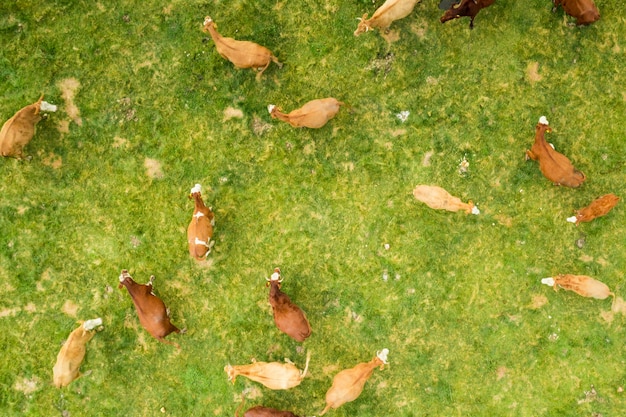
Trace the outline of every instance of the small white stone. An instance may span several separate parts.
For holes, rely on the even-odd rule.
[[[388,250],[390,249],[390,245],[387,243],[385,243],[384,246],[385,249]]]

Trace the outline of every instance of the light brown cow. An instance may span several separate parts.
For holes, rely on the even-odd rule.
[[[173,332],[180,333],[186,332],[179,329],[171,323],[168,310],[162,300],[152,292],[153,287],[154,275],[151,276],[149,283],[144,285],[136,283],[129,274],[127,270],[121,270],[119,288],[126,287],[134,303],[141,325],[155,338],[161,342],[173,345],[179,349],[181,348],[177,343],[166,340],[165,337]]]
[[[559,5],[561,5],[567,14],[577,19],[576,25],[588,25],[600,19],[599,11],[593,0],[553,0],[553,5],[552,12],[556,11]]]
[[[57,107],[48,103],[43,100],[43,93],[38,101],[23,108],[14,114],[10,119],[5,122],[0,131],[0,155],[7,157],[14,157],[19,159],[23,159],[23,149],[32,139],[35,133],[35,126],[42,118],[41,111],[56,111]]]
[[[459,2],[451,5],[440,19],[441,23],[458,18],[467,16],[470,17],[470,29],[473,29],[475,16],[479,13],[480,10],[493,4],[495,0],[462,0]]]
[[[310,101],[300,108],[292,111],[288,114],[282,113],[278,107],[272,104],[268,105],[268,111],[272,117],[288,123],[294,127],[321,128],[338,113],[340,107],[343,103],[334,98],[330,97],[329,98],[317,99]]]
[[[370,19],[367,19],[367,13],[364,14],[362,18],[358,18],[359,22],[354,34],[356,36],[375,28],[386,30],[390,27],[391,23],[407,16],[413,11],[414,7],[420,0],[388,0],[376,10]]]
[[[319,415],[323,415],[332,408],[336,409],[347,402],[350,402],[358,398],[362,391],[366,382],[371,376],[375,368],[380,367],[381,370],[387,362],[388,349],[383,349],[369,362],[361,363],[352,368],[341,371],[334,377],[332,387],[326,392],[326,407],[321,411]]]
[[[413,194],[416,199],[435,209],[445,210],[455,212],[461,210],[465,211],[467,214],[471,213],[476,215],[480,214],[480,210],[470,201],[467,203],[463,203],[458,197],[452,196],[449,192],[442,188],[437,186],[421,185],[417,185],[413,191]]]
[[[568,158],[554,149],[545,139],[545,133],[552,131],[546,118],[543,115],[536,126],[535,141],[531,149],[526,151],[526,159],[538,160],[541,172],[548,179],[555,185],[561,185],[574,188],[579,187],[586,179],[585,174],[574,167]]]
[[[598,198],[585,207],[576,211],[575,216],[567,218],[567,221],[577,225],[581,222],[589,222],[598,217],[604,216],[614,208],[619,201],[620,198],[611,193]]]
[[[237,376],[240,375],[260,383],[273,390],[285,390],[297,386],[301,383],[307,372],[310,359],[310,350],[307,354],[305,367],[302,372],[293,364],[289,362],[285,363],[273,362],[256,362],[246,365],[237,365],[235,366],[227,365],[224,369],[228,375],[228,379],[234,383]]]
[[[217,50],[220,55],[234,64],[235,68],[252,68],[259,71],[256,76],[257,82],[272,61],[282,68],[282,65],[269,49],[250,41],[240,41],[228,37],[224,37],[217,32],[215,23],[210,16],[205,17],[203,31],[209,33],[213,40]]]
[[[276,268],[270,278],[267,278],[267,284],[270,288],[269,295],[269,302],[272,307],[274,320],[278,329],[299,342],[302,342],[311,335],[311,328],[308,320],[302,309],[292,302],[289,297],[280,290],[282,280],[280,268]]]
[[[92,339],[95,334],[95,329],[103,324],[101,317],[83,322],[78,328],[71,332],[68,338],[62,347],[57,357],[57,361],[53,368],[53,383],[58,388],[65,387],[80,376],[80,367],[86,353],[86,344]]]
[[[212,246],[214,245],[213,236],[214,214],[212,210],[204,204],[201,195],[201,188],[200,184],[196,184],[191,190],[189,198],[194,200],[195,204],[193,215],[187,230],[188,245],[190,255],[199,261],[204,260],[211,251]]]
[[[554,291],[558,291],[558,287],[575,292],[584,297],[589,297],[603,300],[612,295],[615,300],[615,294],[611,291],[607,285],[595,279],[588,276],[567,274],[559,274],[558,276],[545,278],[541,280],[542,283],[553,287]]]

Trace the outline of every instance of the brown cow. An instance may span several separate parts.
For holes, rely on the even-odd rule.
[[[102,318],[96,318],[82,323],[80,327],[71,332],[68,338],[61,349],[57,357],[57,361],[53,368],[53,383],[58,388],[65,387],[80,376],[80,367],[86,353],[86,344],[92,339],[95,334],[94,329],[102,325]]]
[[[567,14],[577,19],[576,24],[579,25],[588,25],[600,19],[599,11],[593,0],[553,0],[553,5],[552,12],[556,11],[559,5],[561,5]]]
[[[468,214],[471,213],[476,215],[480,214],[480,210],[470,201],[467,203],[463,203],[458,197],[452,196],[449,192],[442,188],[437,186],[421,185],[417,185],[413,191],[413,194],[416,199],[424,203],[434,209],[445,210],[455,212],[462,210]]]
[[[474,19],[480,10],[493,4],[495,0],[461,0],[460,3],[456,3],[451,5],[440,19],[441,23],[458,18],[467,16],[470,17],[470,29],[473,29],[474,25]]]
[[[280,268],[276,268],[270,278],[267,278],[267,284],[270,288],[269,295],[269,302],[272,307],[274,320],[277,327],[281,331],[297,341],[302,342],[311,335],[311,327],[304,312],[295,304],[291,301],[289,297],[280,290],[282,280]]]
[[[191,190],[189,198],[194,200],[195,204],[193,215],[187,230],[188,245],[190,255],[197,260],[205,260],[215,242],[212,240],[214,221],[214,214],[211,209],[204,204],[201,195],[201,188],[200,184],[196,184]]]
[[[343,103],[334,98],[330,97],[329,98],[317,99],[310,101],[300,108],[292,111],[288,114],[282,113],[278,107],[272,104],[268,105],[268,111],[272,117],[288,123],[294,127],[321,128],[338,113],[340,107]]]
[[[261,406],[256,406],[249,409],[245,412],[243,417],[298,417],[298,416],[288,411],[283,411],[272,408],[265,407]],[[236,417],[240,417],[238,413],[236,413]]]
[[[129,274],[127,270],[121,270],[119,288],[126,287],[134,303],[141,324],[153,337],[162,342],[173,345],[180,349],[180,347],[177,343],[166,340],[165,337],[173,332],[184,334],[185,330],[180,330],[170,322],[169,311],[161,299],[152,292],[153,287],[154,275],[151,276],[149,283],[144,285],[136,283]]]
[[[620,198],[611,193],[598,198],[585,207],[576,211],[576,215],[568,218],[567,221],[577,225],[581,222],[589,222],[598,217],[604,216],[613,209],[620,199]]]
[[[32,139],[35,133],[35,126],[42,118],[41,111],[56,111],[57,107],[48,103],[43,100],[43,93],[38,101],[23,108],[14,114],[10,119],[5,122],[0,131],[0,155],[7,157],[14,157],[19,159],[23,159],[23,149]]]
[[[413,11],[414,7],[420,0],[388,0],[376,10],[370,19],[367,19],[367,13],[364,14],[362,18],[358,18],[359,22],[354,34],[356,36],[375,28],[379,28],[385,30],[389,28],[392,22],[403,18],[407,16]]]
[[[307,372],[311,354],[309,350],[307,354],[305,367],[302,372],[291,362],[284,363],[274,362],[256,362],[246,365],[239,365],[233,366],[229,364],[224,368],[229,380],[234,384],[237,376],[241,375],[259,383],[273,390],[284,390],[292,388],[299,385],[305,376]]]
[[[250,41],[239,41],[228,37],[224,37],[217,32],[215,23],[210,16],[205,17],[203,31],[209,33],[215,43],[218,53],[224,58],[233,63],[236,68],[252,68],[259,71],[256,76],[256,80],[259,81],[263,73],[268,67],[273,60],[282,69],[282,65],[269,49]]]
[[[615,294],[611,291],[607,285],[593,278],[582,275],[560,274],[554,277],[543,278],[541,282],[546,285],[552,286],[555,291],[558,291],[558,287],[575,292],[584,297],[588,297],[603,300],[612,295],[615,300]]]
[[[352,368],[341,371],[334,377],[332,387],[326,392],[326,407],[321,411],[319,415],[323,415],[332,408],[335,409],[347,402],[355,400],[361,393],[365,384],[372,374],[374,369],[378,367],[382,370],[387,361],[388,349],[377,352],[377,356],[369,362],[361,363]]]
[[[245,412],[243,417],[298,417],[298,416],[288,411],[282,411],[272,408],[261,406],[256,406],[249,409]],[[240,405],[235,412],[235,417],[239,417],[239,411],[243,408],[245,401],[245,396],[242,395],[242,401]]]
[[[526,159],[538,160],[542,174],[556,185],[561,185],[574,188],[579,187],[586,179],[585,174],[574,167],[568,158],[554,149],[545,139],[545,132],[551,133],[551,129],[546,118],[543,115],[536,126],[535,141],[531,149],[526,151]]]

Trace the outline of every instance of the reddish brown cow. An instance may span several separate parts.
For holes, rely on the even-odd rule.
[[[576,25],[588,25],[600,19],[599,11],[593,0],[553,0],[553,7],[552,11],[555,12],[560,4],[567,14],[577,19]]]
[[[249,409],[244,413],[243,417],[298,417],[298,416],[288,411],[283,411],[272,408],[261,406],[256,406]],[[238,408],[235,412],[235,417],[239,417],[239,411],[243,408],[245,401],[245,397],[243,397],[242,402]]]
[[[270,288],[269,295],[269,301],[272,308],[275,323],[279,330],[283,332],[297,341],[302,342],[311,335],[311,327],[304,312],[296,305],[291,301],[289,297],[280,290],[282,280],[279,268],[275,268],[271,278],[267,278],[267,284]]]
[[[209,254],[214,243],[211,239],[213,235],[214,218],[214,214],[211,209],[204,204],[201,195],[201,188],[200,184],[196,184],[191,190],[189,198],[194,200],[195,206],[192,219],[188,227],[187,232],[189,251],[190,255],[197,260],[203,260]]]
[[[576,211],[575,216],[567,218],[567,221],[577,225],[581,222],[589,222],[598,217],[604,216],[612,210],[619,201],[621,199],[615,195],[611,193],[602,196],[598,198],[585,207]]]
[[[467,16],[470,17],[470,29],[473,29],[475,16],[479,13],[480,10],[493,4],[495,0],[461,0],[460,3],[456,3],[451,5],[440,19],[441,23],[458,18]],[[442,1],[440,6],[446,1]]]
[[[154,275],[151,276],[149,283],[144,285],[136,283],[125,269],[121,271],[119,288],[126,287],[134,303],[141,324],[153,337],[162,342],[173,345],[180,349],[178,344],[165,339],[166,336],[173,332],[180,333],[184,333],[170,322],[169,311],[161,299],[152,292],[153,287]]]
[[[535,141],[531,149],[526,151],[526,159],[538,160],[542,174],[556,185],[561,185],[574,188],[579,187],[586,179],[585,174],[574,167],[568,158],[554,149],[545,139],[545,132],[551,133],[551,129],[546,118],[543,115],[536,126]]]

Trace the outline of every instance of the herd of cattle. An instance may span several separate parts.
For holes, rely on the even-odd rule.
[[[178,344],[164,339],[172,332],[185,333],[171,323],[165,303],[153,293],[154,276],[144,285],[136,283],[127,271],[122,269],[119,279],[119,288],[125,287],[132,299],[141,325],[157,340],[180,348]],[[569,187],[579,187],[586,179],[585,174],[575,168],[566,156],[558,152],[545,140],[545,134],[551,132],[548,121],[542,116],[535,128],[535,141],[525,158],[538,161],[541,173],[554,184]],[[257,81],[271,62],[282,65],[269,49],[249,41],[240,41],[220,35],[213,20],[206,16],[203,28],[212,38],[219,54],[239,68],[252,68],[257,71]],[[0,135],[0,153],[6,157],[24,158],[24,148],[34,136],[36,123],[42,118],[42,112],[56,111],[56,106],[43,101],[43,94],[38,101],[21,109],[3,125]],[[311,335],[311,327],[306,315],[281,289],[282,278],[280,269],[276,268],[267,280],[269,299],[277,329],[301,343]],[[291,363],[261,362],[236,366],[227,365],[225,369],[229,380],[234,381],[239,374],[275,390],[287,389],[298,386],[307,373],[310,357],[310,351],[307,356],[305,368],[301,371]],[[86,345],[103,321],[98,318],[83,323],[71,333],[59,353],[53,371],[53,382],[59,388],[67,385],[80,376],[79,369],[85,354]],[[326,406],[320,415],[358,397],[374,369],[386,365],[389,351],[383,348],[371,361],[362,363],[338,373],[326,395]],[[213,245],[214,212],[203,202],[200,184],[195,184],[188,197],[194,201],[194,210],[187,231],[189,255],[198,261],[205,260]],[[332,97],[310,101],[298,109],[285,114],[275,105],[268,105],[270,115],[295,127],[320,128],[336,115],[343,103]],[[406,17],[411,13],[418,0],[388,0],[368,19],[365,13],[359,21],[355,36],[373,29],[387,30],[393,21]],[[481,213],[472,202],[465,203],[442,188],[430,185],[418,185],[413,191],[415,198],[432,208],[476,214]],[[556,290],[562,288],[574,291],[583,296],[604,299],[614,295],[605,284],[590,277],[567,274],[562,274],[555,277],[543,278],[542,283],[552,286]],[[470,28],[474,27],[474,18],[481,9],[493,4],[495,0],[441,0],[440,8],[445,10],[441,23],[464,16],[470,17]],[[553,0],[554,9],[561,4],[566,13],[576,18],[578,26],[589,24],[599,20],[599,12],[592,0]],[[608,213],[620,199],[611,193],[595,200],[567,220],[577,225]],[[245,417],[296,417],[293,413],[260,406],[246,410]]]

